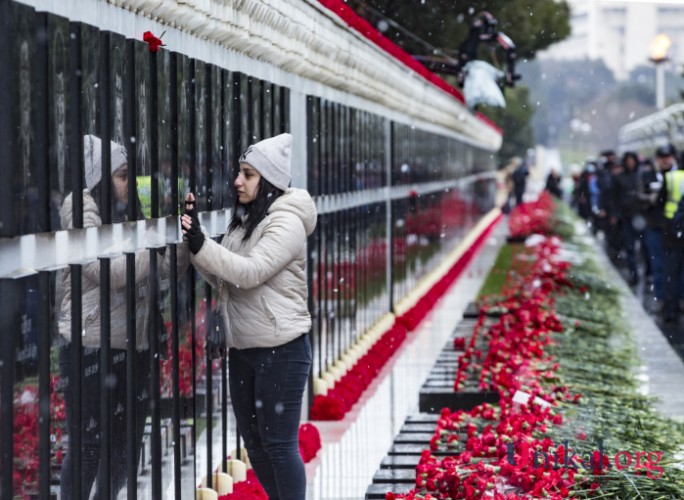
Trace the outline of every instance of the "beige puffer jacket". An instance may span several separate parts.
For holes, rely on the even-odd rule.
[[[82,341],[85,348],[100,348],[100,262],[99,260],[82,266]],[[125,298],[126,282],[126,256],[111,259],[110,278],[111,345],[112,349],[126,349],[126,302]],[[149,347],[148,337],[149,319],[149,301],[148,280],[150,264],[149,250],[136,253],[135,265],[136,285],[136,348],[143,351]],[[70,268],[65,268],[58,279],[57,286],[58,308],[59,312],[58,323],[59,332],[67,341],[71,341],[71,281]],[[101,221],[97,205],[87,189],[83,191],[83,216],[84,228],[101,226]],[[72,195],[68,194],[60,210],[61,226],[66,229],[72,228]],[[178,276],[182,276],[189,264],[189,250],[186,242],[178,246],[177,257]],[[169,252],[158,256],[159,281],[168,280],[170,265]]]
[[[224,236],[221,245],[207,238],[199,252],[191,258],[191,262],[212,286],[221,289],[220,306],[226,325],[227,346],[239,348],[272,347],[284,344],[309,331],[312,326],[307,304],[308,293],[305,269],[307,258],[307,237],[314,231],[317,221],[317,212],[313,200],[306,190],[290,188],[273,203],[266,217],[254,230],[249,240],[243,243],[244,229],[240,228]]]

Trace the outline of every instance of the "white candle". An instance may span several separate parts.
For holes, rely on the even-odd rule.
[[[335,382],[335,378],[332,374],[328,372],[324,372],[321,377],[326,381],[328,388],[330,388],[334,387]]]
[[[246,466],[248,470],[252,468],[250,462],[249,457],[247,451],[243,446],[241,449],[241,461],[246,464]],[[235,449],[234,448],[229,456],[232,457],[237,457],[237,450]]]
[[[218,500],[218,496],[217,492],[211,489],[207,488],[196,488],[196,500]]]
[[[324,379],[316,377],[313,384],[314,395],[321,395],[325,396],[327,394],[328,390],[328,385],[327,383]]]
[[[246,480],[247,476],[247,465],[243,462],[239,460],[226,460],[226,469],[228,473],[232,478],[233,483],[241,482]]]
[[[212,490],[218,493],[219,497],[233,492],[233,486],[234,480],[229,474],[221,472],[214,472],[212,475]],[[202,481],[202,487],[205,488],[207,487],[207,480],[206,475]]]

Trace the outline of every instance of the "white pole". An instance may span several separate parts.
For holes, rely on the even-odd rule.
[[[656,62],[656,108],[659,110],[665,108],[665,78],[664,67],[663,62]]]

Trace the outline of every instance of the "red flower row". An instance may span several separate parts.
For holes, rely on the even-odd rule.
[[[354,366],[325,396],[319,395],[315,397],[310,413],[310,419],[315,420],[341,420],[344,416],[358,400],[363,392],[377,375],[388,359],[399,347],[406,337],[407,332],[415,329],[418,325],[436,305],[441,297],[460,275],[500,219],[496,219],[476,240],[449,270],[412,308],[397,318],[395,324],[374,345],[368,353],[358,361]]]
[[[389,359],[396,351],[406,338],[407,331],[403,324],[396,322],[373,346],[364,356],[359,359],[356,363],[325,396],[321,395],[316,396],[310,411],[310,419],[315,420],[341,420],[359,399],[361,395],[377,375]]]
[[[531,467],[538,452],[553,453],[561,459],[572,451],[554,445],[550,439],[536,439],[552,425],[562,425],[563,417],[554,411],[555,402],[562,399],[578,402],[580,395],[572,395],[567,387],[558,387],[541,381],[552,380],[558,365],[545,351],[551,343],[551,333],[562,331],[562,324],[553,312],[552,294],[570,285],[565,276],[568,265],[555,258],[559,245],[558,239],[549,238],[533,249],[534,258],[523,279],[507,291],[504,299],[495,305],[506,312],[482,334],[484,315],[480,318],[474,334],[467,343],[462,339],[454,340],[454,349],[466,349],[460,360],[454,389],[459,390],[470,373],[479,373],[480,389],[500,391],[499,408],[485,404],[468,411],[443,409],[428,450],[424,451],[416,471],[416,488],[407,495],[386,494],[388,500],[401,498],[466,499],[492,498],[496,500],[511,500],[519,498],[567,498],[575,484],[584,483],[591,490],[598,489],[598,483],[589,484],[590,477],[581,475],[571,467],[546,468]],[[520,390],[531,394],[528,404],[513,403],[513,395]],[[454,450],[455,455],[439,460],[432,455],[433,450]],[[600,474],[606,464],[600,462],[599,457],[593,457],[593,474]],[[532,211],[536,218],[529,227],[543,228],[544,216]],[[480,334],[487,340],[487,346],[478,348],[482,344]]]
[[[509,230],[511,238],[517,239],[526,237],[532,234],[540,234],[547,235],[551,233],[550,222],[550,218],[554,208],[554,203],[550,194],[545,191],[539,197],[536,201],[517,205],[511,212],[509,218]]]

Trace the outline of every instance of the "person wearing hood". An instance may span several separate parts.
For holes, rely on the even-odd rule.
[[[114,382],[110,392],[112,412],[110,423],[111,446],[110,469],[105,471],[101,466],[101,451],[102,419],[100,414],[101,382],[100,368],[101,354],[100,260],[83,265],[81,282],[82,334],[81,363],[84,368],[80,400],[75,400],[74,388],[71,383],[74,367],[74,349],[72,343],[72,292],[70,267],[60,272],[57,281],[58,330],[63,345],[60,351],[60,374],[62,379],[68,431],[72,429],[73,414],[80,410],[83,424],[80,452],[81,456],[80,475],[76,484],[72,475],[73,452],[70,440],[61,470],[60,498],[69,499],[76,497],[74,490],[80,487],[80,498],[91,498],[91,489],[96,488],[95,498],[108,497],[115,498],[126,483],[127,475],[127,387],[127,357],[126,255],[121,255],[110,260],[110,355],[111,377]],[[136,379],[133,384],[136,394],[136,453],[140,456],[145,423],[150,409],[149,390],[151,367],[149,347],[153,314],[162,316],[158,306],[150,301],[150,281],[150,251],[144,251],[136,255],[134,287],[136,296],[135,327],[136,356],[133,362],[136,368]],[[84,178],[85,188],[81,194],[83,201],[83,228],[101,227],[104,207],[99,206],[103,177],[102,140],[95,135],[85,135],[83,139]],[[104,182],[111,182],[111,223],[127,222],[127,208],[131,194],[128,190],[128,163],[125,146],[111,141],[110,171]],[[62,229],[73,229],[73,192],[66,196],[59,212]],[[178,275],[182,275],[189,265],[188,244],[178,245],[177,263]],[[169,276],[170,256],[165,252],[158,256],[159,279]],[[109,474],[110,492],[99,491],[99,474]],[[160,339],[167,332],[159,331]]]
[[[191,251],[191,262],[200,273],[219,293],[219,307],[225,322],[230,376],[229,383],[231,398],[239,432],[243,436],[251,465],[270,499],[301,500],[305,499],[306,481],[305,470],[298,448],[298,433],[304,389],[309,375],[312,357],[309,336],[311,321],[307,303],[308,292],[305,268],[307,259],[307,237],[313,233],[317,222],[317,213],[314,202],[306,190],[290,188],[292,135],[282,134],[251,145],[239,159],[239,173],[234,182],[236,201],[233,217],[220,244],[205,236],[197,217],[194,194],[189,193],[186,198],[186,212],[181,218],[183,232]]]

